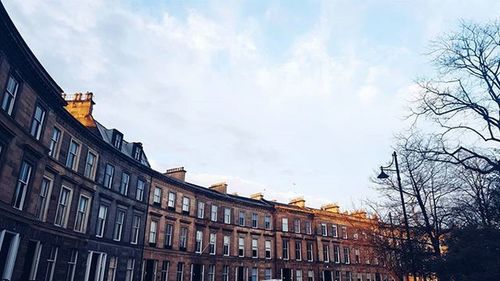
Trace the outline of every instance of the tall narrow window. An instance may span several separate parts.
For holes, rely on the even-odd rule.
[[[162,264],[160,275],[160,281],[168,281],[168,277],[169,265],[170,265],[169,261],[163,261]]]
[[[346,264],[350,264],[350,249],[348,247],[344,247],[343,250],[344,263]]]
[[[18,254],[19,246],[21,239],[19,233],[15,233],[4,230],[0,231],[0,236],[2,239],[0,247],[0,277],[3,280],[11,280],[14,268],[16,264],[16,258]]]
[[[252,267],[251,272],[251,281],[258,281],[258,268],[254,267]]]
[[[150,223],[149,241],[149,245],[152,247],[156,247],[157,233],[158,222],[153,220]]]
[[[111,189],[113,184],[114,170],[114,166],[108,163],[107,165],[106,163],[104,178],[103,185],[109,189]]]
[[[325,262],[329,262],[330,260],[329,245],[327,244],[323,244],[323,261]]]
[[[282,218],[282,231],[284,232],[288,232],[288,218]]]
[[[355,263],[358,264],[360,263],[360,253],[359,249],[355,249]]]
[[[239,237],[238,240],[238,256],[240,257],[244,257],[245,253],[245,241],[244,237]]]
[[[223,268],[222,277],[222,281],[229,281],[229,267],[228,265],[224,265]]]
[[[302,281],[302,270],[296,270],[296,281]]]
[[[27,250],[25,256],[25,261],[22,274],[20,280],[36,280],[42,247],[41,241],[36,241],[30,240],[27,245]],[[0,262],[0,268],[4,267],[4,270],[0,269],[0,274],[5,272],[6,265],[2,264],[11,258],[7,257],[4,257],[3,262]],[[8,253],[6,247],[2,250],[4,250],[7,255]],[[10,239],[7,237],[3,237],[5,238]],[[7,243],[8,240],[4,242]],[[9,280],[8,278],[4,280]],[[2,276],[5,278],[6,276]]]
[[[17,209],[22,210],[24,206],[25,199],[29,182],[31,177],[32,167],[28,162],[24,161],[23,160],[21,167],[18,178],[14,195],[13,202],[13,207]]]
[[[176,200],[176,193],[172,192],[169,192],[168,195],[168,203],[167,205],[169,210],[175,210]]]
[[[189,214],[190,210],[190,201],[189,197],[183,197],[182,204],[182,212],[185,214]]]
[[[36,105],[35,111],[32,120],[30,131],[30,133],[35,139],[39,140],[40,138],[44,123],[46,111],[40,105]]]
[[[58,251],[58,247],[54,246],[52,246],[50,252],[50,253],[47,259],[46,268],[47,268],[46,272],[45,281],[52,281],[53,279],[54,272],[55,266],[57,259]]]
[[[252,257],[254,258],[258,258],[258,240],[256,239],[252,239]]]
[[[133,281],[134,271],[135,264],[135,260],[133,259],[128,259],[127,262],[126,272],[126,276],[125,281]]]
[[[314,271],[310,270],[308,272],[307,281],[314,281]]]
[[[223,255],[225,256],[229,256],[230,254],[230,236],[225,235],[223,239]]]
[[[48,155],[54,158],[57,158],[58,154],[61,132],[58,128],[54,127],[52,131],[49,147],[49,151]]]
[[[301,241],[296,241],[295,244],[295,258],[297,261],[301,261],[302,259],[302,245]]]
[[[328,235],[327,230],[327,225],[325,223],[321,223],[321,232],[322,236],[326,236]]]
[[[47,177],[43,177],[42,180],[40,190],[37,207],[37,212],[36,214],[38,219],[45,222],[46,218],[52,189],[52,179]]]
[[[95,152],[89,151],[87,155],[85,166],[84,175],[86,177],[93,180],[95,176],[95,172],[97,164],[97,155]]]
[[[301,224],[299,219],[295,219],[294,222],[294,232],[297,233],[301,233]]]
[[[70,143],[67,157],[66,166],[67,167],[75,171],[77,170],[78,166],[78,158],[80,151],[80,144],[73,139],[72,139]]]
[[[340,247],[338,245],[334,245],[334,262],[336,263],[340,263]]]
[[[227,224],[231,224],[231,209],[229,208],[224,208],[224,223]]]
[[[264,272],[265,280],[269,280],[272,279],[272,269],[270,268],[265,268],[265,274]]]
[[[284,260],[288,260],[289,258],[289,241],[287,240],[283,240],[282,243],[282,256]]]
[[[310,221],[306,221],[305,226],[305,228],[306,234],[310,235],[312,234],[312,230],[311,223]]]
[[[139,233],[141,226],[141,216],[137,215],[134,215],[133,219],[132,228],[131,244],[137,244],[138,242],[139,237]]]
[[[214,255],[216,254],[216,233],[210,233],[209,242],[209,254]]]
[[[197,216],[198,218],[202,219],[204,218],[205,208],[205,203],[201,201],[198,201]]]
[[[241,226],[245,226],[245,213],[244,211],[240,211],[239,214],[239,225]]]
[[[172,247],[173,229],[173,225],[171,224],[166,224],[165,235],[165,239],[164,244],[165,248],[170,248]]]
[[[120,193],[124,195],[128,195],[128,191],[130,179],[130,175],[128,173],[124,172],[122,172],[120,183]]]
[[[75,231],[85,233],[86,231],[87,222],[89,205],[90,200],[88,196],[80,195],[77,210],[74,229]]]
[[[341,228],[342,232],[342,238],[344,239],[348,239],[347,227],[346,226],[342,226]]]
[[[181,251],[186,251],[187,247],[187,241],[188,231],[187,227],[181,227],[180,230],[180,236],[179,243],[180,243],[179,247]]]
[[[253,228],[257,228],[258,226],[258,214],[256,213],[252,213],[252,226]]]
[[[12,115],[13,109],[15,102],[19,85],[18,81],[12,76],[9,76],[6,89],[2,100],[2,110],[4,110],[8,115]]]
[[[67,219],[71,200],[72,190],[64,186],[62,186],[59,198],[56,214],[55,221],[55,225],[57,226],[66,227]]]
[[[107,219],[108,207],[104,205],[100,205],[99,208],[97,221],[96,226],[96,236],[99,237],[103,237],[105,230],[106,221]]]
[[[211,221],[217,222],[218,207],[217,205],[213,205],[212,203],[211,208]]]
[[[117,257],[112,256],[109,260],[108,273],[107,280],[105,281],[115,281],[118,260]]]
[[[78,250],[76,249],[72,249],[71,252],[70,258],[68,261],[66,271],[66,276],[65,280],[68,281],[73,281],[77,264],[78,254]]]
[[[177,264],[176,281],[183,281],[184,265],[184,263],[182,262],[178,262]]]
[[[334,237],[338,237],[338,230],[337,225],[333,224],[332,227],[332,236]]]
[[[123,227],[125,215],[125,211],[121,210],[117,210],[114,229],[113,238],[115,241],[119,241],[121,240]]]
[[[196,233],[195,252],[198,253],[202,253],[203,249],[203,232],[199,230],[197,230]]]
[[[313,243],[311,242],[307,242],[307,259],[310,263],[311,262],[313,261]]]
[[[136,200],[141,201],[143,201],[145,187],[145,183],[144,180],[140,179],[137,180],[136,191]]]
[[[209,265],[208,268],[208,281],[215,281],[215,265]]]
[[[265,258],[267,259],[271,259],[272,255],[271,257],[271,250],[272,252],[271,247],[272,247],[271,244],[272,244],[271,240],[266,240],[265,243]]]
[[[264,219],[265,229],[270,230],[271,228],[271,216],[267,215],[266,215]]]

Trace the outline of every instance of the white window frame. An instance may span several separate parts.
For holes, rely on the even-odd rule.
[[[37,218],[41,221],[45,222],[46,221],[48,209],[52,192],[53,184],[53,178],[50,177],[46,175],[43,176],[41,184],[37,209]],[[44,182],[48,182],[47,186],[44,187]],[[45,194],[41,194],[43,190],[45,190]]]
[[[229,256],[230,254],[230,245],[231,237],[228,235],[224,235],[223,242],[223,256]]]
[[[265,258],[268,259],[272,259],[272,241],[270,240],[265,240]]]
[[[69,186],[62,185],[57,203],[57,207],[56,214],[54,221],[54,225],[65,228],[67,227],[68,216],[69,212],[71,209],[72,198],[73,192],[72,188],[68,187]],[[67,198],[66,204],[61,204],[62,195],[64,190],[70,191],[69,192]],[[58,219],[61,206],[64,206],[63,212],[61,215],[61,222],[58,222]]]
[[[76,269],[78,258],[78,250],[76,249],[72,249],[71,251],[70,260],[68,260],[67,264],[66,281],[73,281]]]
[[[52,281],[55,269],[55,266],[57,262],[57,259],[59,247],[55,246],[52,246],[50,250],[50,253],[48,258],[47,259],[47,269],[46,274],[45,281]]]
[[[210,233],[209,240],[209,254],[212,255],[216,255],[216,242],[217,238],[216,233]]]
[[[29,187],[33,170],[33,165],[25,160],[22,160],[20,169],[16,184],[16,187],[14,195],[13,207],[19,210],[23,210],[26,198],[27,191]],[[17,203],[19,200],[19,204]]]
[[[252,258],[257,258],[259,257],[258,248],[258,239],[256,238],[252,238]],[[255,252],[255,256],[254,254]]]
[[[75,222],[74,229],[77,232],[86,233],[88,222],[89,211],[91,206],[91,197],[87,195],[83,194],[80,194],[77,207],[75,218]],[[82,201],[83,198],[83,200],[87,199],[87,205],[86,205],[84,210],[80,210],[80,205]],[[82,215],[81,222],[80,220],[80,225],[76,225],[78,224],[78,218],[80,214]]]
[[[150,221],[149,234],[149,240],[148,240],[150,244],[155,244],[157,243],[158,227],[159,222],[156,220],[152,220]]]
[[[119,192],[124,195],[128,195],[128,191],[130,183],[130,174],[124,171],[123,170],[121,175],[120,182],[120,188]]]
[[[218,206],[214,204],[212,204],[211,207],[211,213],[210,218],[212,222],[213,220],[215,223],[218,219]]]
[[[36,140],[40,140],[41,134],[44,124],[45,120],[46,110],[44,107],[37,103],[35,106],[35,110],[34,112],[31,120],[32,120],[30,128],[30,133]],[[41,113],[40,119],[37,119],[37,110],[40,109]]]
[[[53,158],[56,159],[58,158],[60,149],[61,139],[63,132],[62,134],[62,130],[55,126],[54,126],[52,131],[49,146],[49,150],[48,155]],[[57,136],[57,137],[55,140],[54,137]],[[57,131],[57,135],[56,133]]]
[[[137,181],[136,186],[136,190],[135,199],[139,201],[143,201],[144,199],[144,195],[146,183],[144,179],[138,178]]]
[[[183,196],[182,203],[182,212],[184,212],[188,214],[189,214],[190,210],[190,198],[186,196]]]
[[[199,230],[196,230],[195,243],[195,253],[201,254],[203,251],[203,231]]]
[[[113,235],[113,240],[116,241],[121,241],[123,232],[123,228],[125,221],[126,211],[118,208],[117,207],[116,212],[115,221]],[[121,220],[117,220],[120,218],[119,214],[123,214],[123,217],[121,217]]]
[[[19,82],[16,78],[11,75],[9,75],[4,93],[3,92],[1,107],[9,116],[12,116],[13,109],[16,102],[18,92],[20,83]],[[14,84],[14,89],[9,89],[9,85],[12,80]],[[5,103],[8,98],[10,100],[8,104]]]
[[[107,189],[112,189],[113,185],[115,169],[114,165],[113,165],[110,163],[106,163],[105,167],[104,168],[104,174],[103,183],[104,187],[109,188]],[[107,172],[109,166],[111,169],[111,173],[109,176]],[[107,180],[106,182],[106,178],[109,178],[108,182]]]
[[[139,215],[135,214],[133,216],[132,225],[132,229],[131,244],[137,244],[138,242],[141,224],[141,219],[143,218]]]
[[[224,210],[224,223],[227,224],[231,224],[231,210],[232,212],[231,208],[225,207]]]
[[[240,236],[239,238],[238,236],[238,257],[245,257],[245,238]],[[241,254],[240,252],[241,250]]]
[[[66,163],[66,167],[67,167],[74,171],[77,171],[79,163],[80,154],[81,152],[81,148],[82,144],[74,138],[72,137],[70,141],[70,143],[68,149]],[[73,143],[77,145],[77,149],[75,153],[74,155],[71,151],[71,148]],[[73,161],[70,166],[69,160],[70,162],[70,158],[69,156],[70,154],[74,156]]]
[[[176,200],[176,193],[172,191],[171,190],[168,194],[168,198],[167,207],[175,210]]]
[[[205,203],[202,201],[198,201],[197,208],[197,218],[202,219],[204,219],[205,207]]]
[[[95,180],[95,176],[98,162],[99,156],[97,153],[89,148],[86,159],[84,172],[84,176],[92,180]],[[89,165],[90,156],[93,155],[94,159],[92,165]]]
[[[107,217],[109,209],[109,206],[101,204],[99,205],[97,221],[98,221],[96,224],[96,237],[102,238],[103,237],[105,233],[105,229],[107,221]],[[102,220],[101,229],[98,229],[99,221],[100,220]],[[101,217],[101,209],[105,211],[102,212],[104,213],[104,217]]]
[[[288,222],[288,218],[282,218],[282,232],[287,232],[289,231]]]

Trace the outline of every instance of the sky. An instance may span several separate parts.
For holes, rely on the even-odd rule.
[[[93,91],[95,98],[94,117],[108,128],[119,128],[127,141],[141,141],[153,169],[161,171],[182,165],[187,171],[187,180],[204,186],[223,181],[228,182],[228,192],[245,196],[262,191],[266,199],[286,202],[295,197],[304,196],[307,206],[318,207],[325,203],[338,203],[343,210],[364,208],[366,199],[377,200],[370,178],[376,175],[378,167],[390,161],[395,135],[409,128],[405,118],[412,95],[416,93],[415,79],[433,76],[432,62],[428,56],[430,41],[457,28],[460,20],[482,23],[493,20],[500,9],[500,1],[306,1],[220,1],[100,0],[78,1],[2,0],[14,23],[36,56],[66,93]]]

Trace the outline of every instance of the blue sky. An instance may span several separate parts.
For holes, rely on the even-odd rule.
[[[304,196],[309,205],[317,207],[324,203],[336,202],[346,209],[363,207],[362,199],[376,198],[369,179],[380,165],[390,160],[394,135],[409,127],[404,119],[409,101],[417,91],[413,81],[419,77],[432,75],[431,60],[425,56],[430,40],[457,27],[460,19],[481,22],[493,20],[500,9],[500,1],[194,1],[72,1],[2,0],[21,33],[39,59],[67,93],[93,91],[97,102],[93,115],[106,126],[121,129],[127,140],[143,142],[150,161],[157,170],[185,166],[190,181],[204,185],[222,181],[228,181],[230,191],[245,195],[263,191],[266,198],[287,201],[293,197]]]

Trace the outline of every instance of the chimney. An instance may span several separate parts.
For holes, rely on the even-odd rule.
[[[164,175],[177,179],[183,181],[185,181],[186,169],[185,171],[184,167],[179,167],[177,168],[167,169]]]
[[[224,182],[219,182],[221,183],[216,183],[211,185],[209,188],[211,190],[217,191],[217,192],[225,194],[227,193],[227,184]]]
[[[334,203],[329,203],[331,204],[325,204],[321,206],[321,210],[328,211],[326,212],[339,213],[340,211],[339,207],[338,205]]]
[[[63,94],[63,98],[66,100],[67,104],[65,108],[68,112],[82,124],[87,127],[97,127],[92,116],[93,106],[95,104],[93,101],[93,92],[87,92],[83,94],[81,93],[76,93],[72,95]]]
[[[298,198],[294,198],[290,200],[289,205],[291,205],[296,206],[301,208],[305,208],[305,199],[302,197],[296,197]]]
[[[367,219],[367,215],[365,211],[361,210],[359,210],[352,212],[351,215],[357,218]]]
[[[257,193],[252,194],[249,196],[251,199],[258,200],[263,200],[264,198],[264,197],[263,193],[259,192]]]

